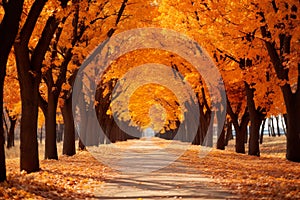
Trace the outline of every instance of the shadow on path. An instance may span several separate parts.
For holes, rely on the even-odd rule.
[[[146,140],[127,141],[124,147],[126,152],[131,147],[136,150],[140,150],[140,152],[138,153],[131,151],[124,154],[115,154],[111,153],[106,159],[110,159],[115,161],[113,164],[117,165],[111,167],[115,168],[122,169],[117,175],[108,175],[105,184],[101,185],[95,192],[95,199],[134,199],[141,199],[238,199],[229,192],[225,191],[220,188],[213,188],[208,186],[212,179],[204,177],[195,170],[187,167],[188,166],[179,159],[172,160],[174,156],[168,157],[170,154],[180,152],[180,143],[172,146],[172,151],[167,154],[163,153],[157,153],[157,149],[161,149],[162,143],[167,143],[168,141],[155,139],[151,144]],[[102,152],[101,147],[98,149],[93,149],[93,155],[98,158],[102,155],[106,155],[107,147]],[[158,166],[166,166],[154,171],[147,170],[143,171],[141,167]],[[141,152],[146,152],[147,156],[143,157]],[[166,165],[166,161],[173,161]],[[129,169],[127,171],[123,169]]]

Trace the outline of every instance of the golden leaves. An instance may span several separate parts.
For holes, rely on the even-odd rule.
[[[131,80],[150,80],[148,77],[155,77],[155,80],[159,83],[164,81],[161,80],[174,80],[170,77],[177,79],[183,79],[184,84],[190,84],[192,92],[197,92],[201,91],[200,82],[201,77],[194,67],[182,58],[169,52],[157,49],[145,49],[141,50],[133,51],[122,56],[113,62],[104,74],[102,78],[103,89],[102,96],[105,97],[112,94],[109,82],[113,80],[123,81],[127,82],[128,81],[132,81],[131,86],[134,87],[140,83],[139,81],[135,82]],[[183,121],[183,114],[187,109],[183,106],[178,104],[184,99],[189,99],[188,91],[181,91],[182,87],[178,82],[173,81],[171,89],[166,87],[167,86],[156,84],[146,84],[141,86],[131,93],[130,91],[123,91],[128,88],[119,88],[117,92],[123,92],[130,94],[129,107],[130,115],[126,112],[122,112],[127,109],[125,105],[118,102],[124,101],[124,99],[115,99],[111,104],[112,107],[117,106],[114,110],[118,112],[120,118],[126,121],[133,120],[133,125],[138,126],[145,127],[153,125],[156,131],[161,131],[162,125],[167,130],[176,128],[176,121]],[[166,66],[166,71],[163,70],[156,74],[154,73],[154,69],[150,67],[146,67],[139,73],[126,78],[127,81],[122,78],[131,72],[135,73],[135,69],[148,63],[158,63]],[[180,91],[178,96],[173,93],[175,92],[170,89]],[[106,113],[109,115],[113,112],[109,109]],[[151,109],[157,110],[151,114]],[[151,124],[154,120],[156,123]]]
[[[299,31],[300,19],[299,15],[294,9],[300,7],[300,3],[293,1],[286,1],[280,0],[275,2],[276,10],[270,1],[258,1],[254,0],[248,1],[208,1],[199,3],[186,1],[180,3],[168,0],[163,0],[158,11],[162,14],[157,19],[161,26],[171,28],[187,34],[191,36],[210,52],[213,57],[216,52],[221,54],[216,61],[224,80],[228,95],[232,97],[228,92],[238,92],[230,88],[235,83],[245,81],[256,86],[254,86],[257,91],[255,94],[256,106],[268,107],[268,111],[278,113],[272,107],[276,107],[276,110],[284,110],[282,102],[279,107],[278,99],[283,100],[279,85],[290,84],[294,92],[296,89],[298,64],[300,59],[299,49],[300,45],[299,40],[300,36]],[[290,82],[278,82],[276,77],[264,42],[269,39],[263,38],[260,27],[266,25],[271,35],[270,42],[275,42],[277,50],[282,46],[279,38],[281,34],[292,35],[291,46],[291,54],[285,55],[278,51],[277,53],[281,55],[284,61],[285,66],[291,69],[289,74]],[[251,67],[247,67],[242,70],[240,69],[241,59],[248,59],[252,61]],[[271,101],[278,102],[276,106],[270,106]],[[262,25],[262,16],[264,16],[265,20]],[[180,24],[174,26],[174,22]]]
[[[73,157],[61,156],[59,161],[49,160],[41,160],[41,171],[29,174],[23,171],[19,173],[19,159],[7,159],[8,182],[2,183],[0,185],[0,199],[71,199],[81,199],[92,198],[96,186],[100,186],[103,182],[104,178],[102,174],[105,172],[112,174],[111,170],[104,166],[96,160],[87,152],[80,152]]]
[[[211,184],[218,187],[221,185],[224,189],[229,190],[233,193],[239,195],[239,199],[277,199],[279,200],[288,198],[295,199],[300,198],[300,181],[299,177],[300,171],[299,164],[285,160],[285,155],[284,151],[285,147],[285,137],[278,137],[274,138],[266,137],[261,147],[262,157],[257,157],[233,153],[234,149],[234,141],[230,141],[228,148],[229,149],[224,151],[218,150],[214,150],[207,156],[203,158],[199,158],[199,150],[197,147],[193,147],[189,150],[180,158],[182,161],[187,163],[186,167],[195,169],[199,171],[199,173],[206,177],[212,178]]]
[[[71,89],[71,85],[68,83],[63,83],[62,88],[62,90],[69,91]]]
[[[149,127],[153,127],[154,130],[158,132],[165,126],[169,125],[167,121],[175,121],[182,118],[181,115],[182,115],[180,107],[176,106],[177,97],[169,89],[156,84],[148,84],[142,86],[135,91],[130,98],[129,105],[129,109],[131,116],[132,120],[134,121],[143,128]],[[174,129],[177,128],[173,126],[169,129]]]
[[[205,157],[199,159],[199,146],[192,146],[179,158],[179,162],[186,169],[194,170],[204,177],[211,178],[208,186],[217,186],[238,195],[239,199],[299,199],[300,197],[300,172],[299,163],[292,162],[285,160],[285,137],[266,137],[261,148],[262,156],[258,157],[239,154],[233,152],[234,148],[234,141],[230,141],[229,145],[225,151],[217,150],[213,150]],[[52,160],[42,160],[41,165],[42,171],[29,174],[18,171],[19,159],[7,159],[8,181],[0,184],[0,199],[87,199],[96,198],[92,195],[95,191],[99,195],[103,194],[101,190],[101,186],[105,181],[105,177],[113,177],[117,179],[117,173],[95,160],[87,151],[80,152],[73,157],[61,156],[58,161]],[[128,147],[137,141],[115,143],[119,146],[123,145]],[[169,144],[165,142],[158,145],[164,149]],[[191,188],[188,184],[186,187]]]
[[[15,60],[13,53],[10,53],[8,61],[6,70],[7,76],[5,77],[4,88],[4,106],[8,113],[11,117],[19,115],[21,112],[20,92],[19,82],[18,81],[17,76],[17,72]]]

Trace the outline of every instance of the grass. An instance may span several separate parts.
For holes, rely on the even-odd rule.
[[[15,141],[15,146],[14,146],[11,148],[7,149],[6,147],[5,152],[6,159],[10,159],[19,158],[20,156],[20,141],[18,140]],[[39,159],[44,159],[45,147],[45,142],[44,139],[42,143],[38,142],[39,155]],[[61,142],[57,143],[58,156],[61,156],[62,154],[62,150],[63,144],[64,143]]]

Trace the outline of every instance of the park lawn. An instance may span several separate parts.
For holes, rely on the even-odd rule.
[[[179,159],[185,164],[187,168],[192,168],[199,171],[203,176],[211,178],[211,186],[221,185],[224,189],[240,196],[244,199],[300,199],[300,163],[296,163],[285,160],[284,155],[285,137],[272,138],[266,137],[264,143],[261,147],[262,157],[257,157],[239,154],[233,152],[234,146],[234,141],[231,141],[226,151],[217,150],[213,149],[207,156],[199,159],[199,147],[193,146],[182,155]],[[60,156],[58,161],[52,160],[41,160],[41,171],[35,173],[27,174],[19,171],[19,159],[15,158],[7,159],[7,166],[8,182],[0,184],[0,199],[18,199],[22,198],[43,199],[82,199],[93,198],[93,192],[99,189],[99,185],[104,184],[106,175],[118,175],[115,171],[108,167],[103,165],[93,158],[91,154],[86,151],[79,151],[74,157]]]

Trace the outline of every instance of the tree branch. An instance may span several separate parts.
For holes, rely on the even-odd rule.
[[[56,30],[58,28],[59,22],[55,17],[56,16],[50,16],[48,19],[46,24],[43,30],[42,35],[33,53],[31,61],[33,70],[38,71],[40,71],[43,60],[51,41]]]
[[[22,45],[27,46],[28,46],[29,41],[35,27],[37,21],[44,7],[47,0],[35,0],[29,12],[28,16],[24,25],[22,28],[20,33],[20,37]]]
[[[41,96],[40,91],[38,94],[39,102],[38,100],[39,106],[43,112],[44,116],[47,116],[47,110],[48,104],[46,100]]]

